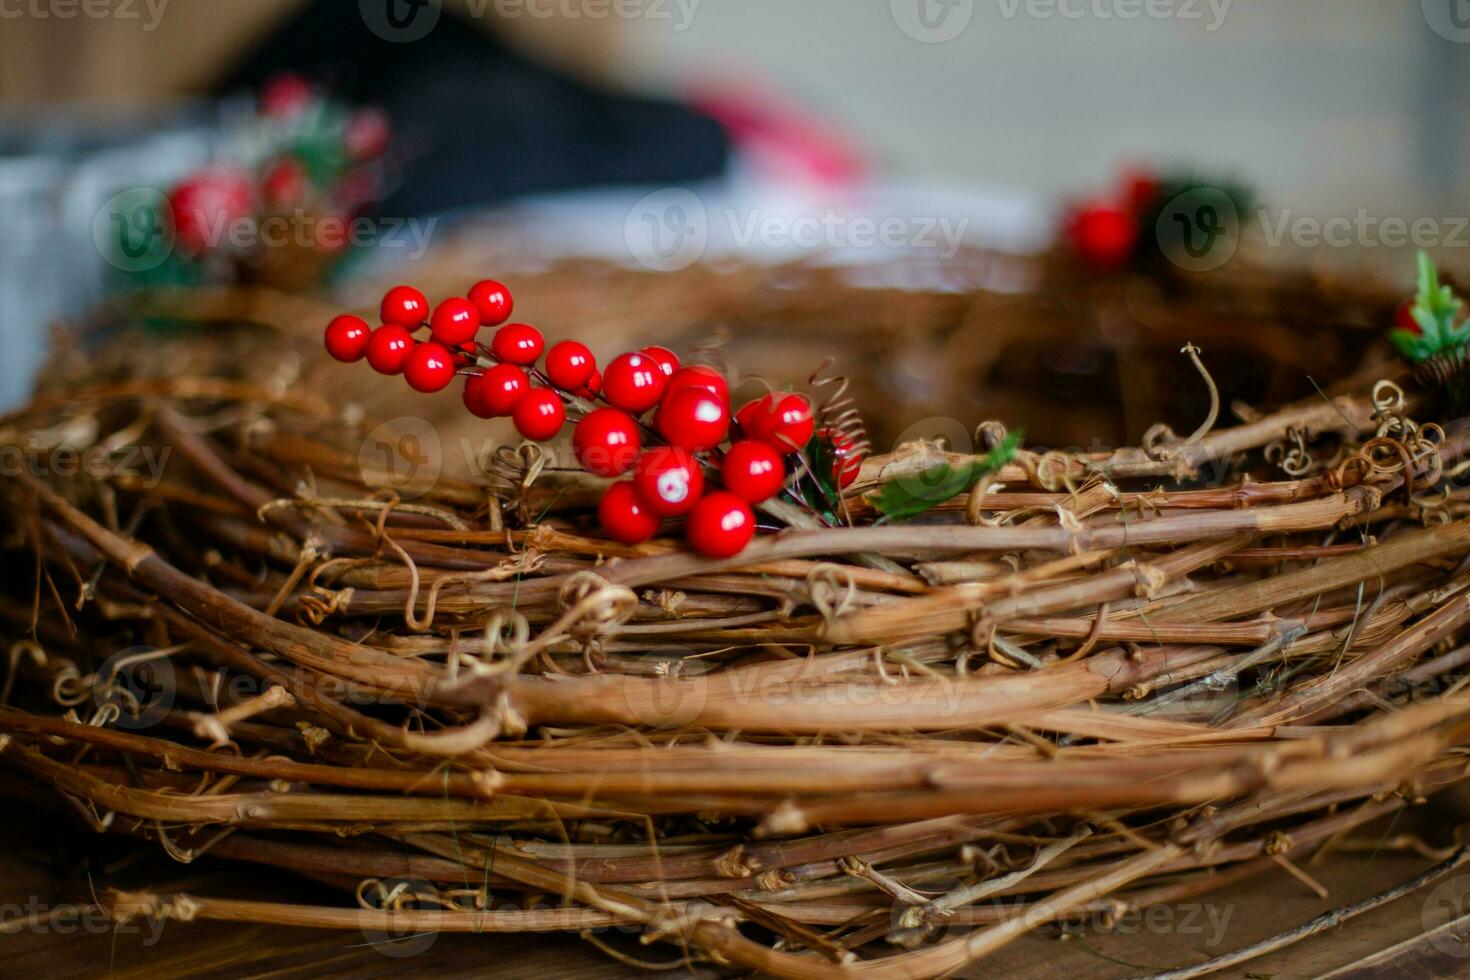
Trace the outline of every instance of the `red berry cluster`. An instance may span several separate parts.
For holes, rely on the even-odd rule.
[[[1142,171],[1128,171],[1122,177],[1114,195],[1095,198],[1072,210],[1067,217],[1065,231],[1072,249],[1085,263],[1099,270],[1115,270],[1127,264],[1134,256],[1143,230],[1140,226],[1144,216],[1159,198],[1160,180],[1152,174]]]
[[[382,160],[389,148],[393,131],[386,113],[374,107],[350,109],[300,75],[285,72],[269,79],[259,92],[257,123],[231,135],[234,156],[258,161],[249,166],[238,164],[214,164],[197,169],[174,186],[169,195],[176,240],[186,257],[230,250],[230,231],[234,226],[300,210],[319,219],[335,218],[344,224],[362,215],[382,193]],[[319,230],[318,247],[333,252],[346,242],[327,225]]]
[[[664,518],[685,518],[686,538],[697,551],[711,557],[730,557],[743,549],[756,531],[752,506],[780,493],[788,478],[787,457],[804,450],[814,433],[812,404],[804,395],[779,392],[755,398],[731,417],[728,381],[718,372],[705,366],[682,366],[675,354],[659,346],[622,354],[600,371],[590,349],[576,341],[561,341],[547,349],[540,331],[525,323],[507,323],[514,303],[504,284],[487,279],[473,286],[465,298],[447,298],[431,310],[423,293],[409,286],[395,286],[382,298],[382,325],[374,330],[362,318],[343,314],[327,325],[325,341],[328,352],[340,361],[366,360],[380,374],[402,374],[414,389],[430,393],[446,388],[456,374],[465,374],[464,404],[480,418],[509,417],[523,437],[543,443],[559,435],[571,412],[575,421],[572,441],[576,458],[589,473],[608,478],[632,475],[608,488],[598,508],[605,532],[624,544],[638,544],[656,535]],[[842,434],[828,432],[836,458],[832,476],[844,489],[855,479],[862,460]],[[488,348],[476,339],[481,327],[498,327]],[[412,333],[428,325],[429,340],[416,340]]]

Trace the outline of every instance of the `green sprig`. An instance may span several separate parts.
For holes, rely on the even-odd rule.
[[[1405,357],[1417,364],[1441,352],[1462,347],[1470,342],[1470,326],[1457,323],[1463,304],[1448,285],[1440,285],[1436,268],[1426,252],[1420,251],[1418,255],[1418,290],[1411,311],[1411,316],[1420,329],[1419,333],[1396,327],[1389,332],[1389,339]]]
[[[975,487],[983,478],[1000,470],[1013,458],[1022,441],[1022,434],[1018,431],[1009,434],[984,457],[956,467],[944,462],[916,476],[903,477],[884,484],[873,500],[874,506],[883,516],[880,521],[902,521],[911,519]]]

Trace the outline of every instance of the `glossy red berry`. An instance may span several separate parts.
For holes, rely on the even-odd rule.
[[[681,367],[669,379],[663,397],[666,402],[677,392],[689,388],[701,388],[712,393],[728,405],[729,399],[729,388],[726,379],[717,370],[704,366]]]
[[[690,388],[679,392],[662,402],[655,418],[656,427],[670,444],[695,452],[705,451],[719,445],[727,434],[730,420],[726,403],[712,393],[702,388]]]
[[[741,424],[747,435],[768,443],[785,454],[803,449],[811,438],[815,427],[811,402],[806,396],[798,394],[772,394],[758,401],[762,404],[749,415],[748,424]]]
[[[736,412],[734,418],[736,425],[742,434],[749,438],[756,438],[755,431],[759,421],[772,413],[775,398],[774,394],[767,394],[748,402]]]
[[[354,362],[361,359],[367,352],[372,332],[366,321],[359,317],[350,315],[342,315],[334,318],[328,325],[325,332],[325,346],[330,355],[337,360],[345,362]]]
[[[1158,199],[1161,189],[1161,183],[1157,175],[1150,171],[1141,169],[1127,169],[1121,176],[1122,196],[1129,209],[1136,215],[1151,207]]]
[[[456,365],[460,367],[466,367],[476,364],[479,351],[478,346],[475,342],[471,341],[459,345],[453,348]]]
[[[581,465],[589,472],[597,476],[614,477],[621,475],[633,467],[642,445],[641,435],[636,421],[629,415],[615,408],[600,408],[591,412],[577,424],[573,436],[574,450]]]
[[[289,119],[301,114],[314,97],[312,84],[299,74],[284,72],[272,76],[261,88],[259,102],[262,113],[275,119]]]
[[[465,392],[465,401],[472,413],[482,418],[506,417],[512,414],[521,400],[531,389],[530,381],[523,370],[513,365],[499,364],[486,369],[482,374],[469,378]]]
[[[401,373],[415,345],[415,341],[407,329],[395,324],[385,324],[372,332],[367,349],[366,356],[371,367],[376,371],[383,374],[394,375]]]
[[[494,280],[482,280],[471,287],[468,293],[468,299],[478,307],[483,325],[490,327],[499,326],[508,320],[513,309],[513,299],[509,290],[504,284]]]
[[[417,345],[410,353],[404,365],[404,375],[410,386],[419,392],[430,393],[442,390],[448,386],[455,374],[454,355],[442,345],[434,342],[425,342]]]
[[[596,370],[596,362],[591,352],[585,345],[575,341],[562,341],[551,346],[546,352],[545,371],[548,378],[558,389],[576,392],[585,385]]]
[[[824,430],[817,435],[828,439],[831,443],[834,457],[831,476],[837,482],[839,489],[846,489],[858,478],[864,456],[856,451],[856,447],[850,438],[842,432],[833,430]]]
[[[425,322],[429,315],[429,303],[422,292],[410,286],[400,285],[392,288],[384,295],[381,306],[381,316],[384,324],[394,324],[410,329],[416,329]]]
[[[392,127],[388,115],[380,109],[369,107],[354,111],[343,134],[344,147],[355,160],[369,160],[383,155],[387,150],[392,134]]]
[[[1401,302],[1396,309],[1393,324],[1394,328],[1404,330],[1415,335],[1422,335],[1423,330],[1413,315],[1413,311],[1416,301],[1411,298]]]
[[[499,360],[509,363],[524,365],[530,365],[539,359],[544,348],[544,340],[540,331],[530,325],[522,323],[510,323],[502,327],[496,332],[491,345],[492,352]]]
[[[631,481],[621,481],[609,487],[599,505],[598,512],[601,525],[610,536],[621,543],[629,545],[641,543],[653,537],[658,531],[660,519],[642,505]]]
[[[452,297],[442,301],[434,310],[430,320],[433,339],[449,348],[457,348],[474,339],[480,327],[480,314],[478,308],[469,300],[456,297]]]
[[[597,398],[602,388],[602,376],[600,371],[594,369],[584,386],[577,391],[576,394],[586,400],[590,401]]]
[[[643,353],[626,353],[611,361],[603,375],[603,395],[610,404],[636,415],[644,412],[658,403],[665,389],[668,379],[657,362]]]
[[[521,397],[512,414],[515,426],[522,436],[533,441],[542,442],[552,439],[559,433],[566,419],[565,407],[560,397],[549,388],[536,387],[531,389]]]
[[[174,188],[169,197],[177,244],[187,252],[196,253],[230,245],[233,228],[240,222],[250,219],[255,210],[255,195],[251,180],[244,172],[227,168],[210,168],[196,173]]]
[[[686,537],[692,547],[701,554],[713,558],[726,558],[739,554],[752,539],[755,529],[754,515],[748,503],[728,492],[714,492],[700,500],[689,516],[686,527]]]
[[[698,462],[686,451],[676,447],[655,447],[641,456],[635,465],[633,483],[640,499],[652,513],[661,516],[680,516],[692,510],[703,494],[704,478]]]
[[[1127,263],[1134,250],[1138,233],[1134,217],[1123,209],[1107,204],[1088,205],[1075,215],[1069,229],[1069,235],[1073,249],[1084,262],[1098,270],[1113,270]]]
[[[786,473],[782,455],[774,448],[763,442],[748,439],[735,442],[721,463],[722,479],[726,490],[749,503],[759,503],[777,494],[785,483]]]
[[[478,417],[488,419],[496,416],[486,410],[483,402],[484,394],[482,390],[483,384],[483,375],[477,374],[468,376],[462,389],[462,400],[465,407],[470,413]]]
[[[666,378],[671,377],[680,367],[680,361],[674,353],[666,348],[658,346],[651,346],[643,349],[641,353],[653,360],[658,366]]]
[[[298,160],[289,157],[279,161],[268,169],[262,181],[262,193],[267,203],[274,207],[289,207],[301,203],[307,195],[309,187],[309,180],[306,170]]]

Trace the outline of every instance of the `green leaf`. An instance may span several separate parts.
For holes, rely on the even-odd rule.
[[[1465,346],[1470,340],[1470,326],[1457,323],[1463,304],[1448,285],[1440,285],[1436,268],[1427,253],[1420,251],[1418,255],[1418,287],[1415,301],[1411,309],[1411,316],[1422,332],[1421,336],[1414,336],[1411,332],[1398,329],[1390,332],[1390,339],[1405,357],[1417,362],[1422,361],[1440,352]]]
[[[1424,359],[1428,355],[1423,352],[1423,344],[1421,336],[1401,328],[1395,328],[1389,332],[1389,339],[1403,356],[1416,362]]]
[[[811,477],[823,499],[835,507],[841,496],[840,490],[835,481],[839,461],[833,440],[822,433],[816,433],[806,446],[806,454],[811,466]]]
[[[1022,434],[1018,431],[1009,434],[984,457],[957,467],[942,463],[914,476],[902,477],[884,484],[872,501],[885,521],[902,521],[911,519],[973,488],[985,477],[998,471],[1012,459],[1022,440]]]

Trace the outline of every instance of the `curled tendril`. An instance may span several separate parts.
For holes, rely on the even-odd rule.
[[[486,469],[487,475],[503,483],[513,492],[516,509],[524,518],[530,490],[551,460],[540,443],[524,442],[517,446],[500,446],[496,448]]]
[[[813,389],[831,388],[818,403],[815,414],[819,428],[841,435],[847,444],[846,451],[853,456],[862,457],[867,456],[872,447],[867,427],[849,392],[850,381],[846,376],[830,373],[834,360],[828,357],[810,377],[808,382]]]
[[[1388,379],[1381,379],[1374,384],[1371,394],[1371,399],[1376,413],[1402,412],[1405,402],[1405,395],[1400,386]]]
[[[1266,447],[1264,454],[1266,460],[1276,464],[1288,476],[1299,478],[1307,474],[1312,468],[1312,459],[1306,445],[1311,436],[1310,430],[1288,425],[1282,439]]]
[[[356,891],[356,898],[361,908],[373,911],[404,911],[431,904],[446,909],[455,909],[455,904],[443,896],[441,892],[426,882],[419,882],[417,889],[414,882],[399,881],[388,884],[377,878],[368,878],[360,882]]]
[[[978,424],[974,432],[974,443],[986,449],[992,449],[1004,442],[1009,433],[1007,426],[1000,420],[986,420]]]
[[[1181,348],[1181,353],[1185,353],[1204,381],[1210,397],[1210,407],[1206,417],[1193,433],[1181,441],[1170,427],[1163,423],[1156,423],[1145,432],[1142,441],[1142,447],[1149,458],[1160,461],[1167,461],[1178,455],[1180,451],[1198,443],[1213,429],[1219,415],[1220,401],[1218,388],[1200,357],[1200,349],[1190,343]]]
[[[813,567],[807,575],[806,584],[811,603],[828,625],[850,608],[857,589],[855,580],[849,568],[824,561]]]
[[[689,363],[701,363],[711,367],[733,382],[737,375],[736,367],[729,353],[728,344],[731,339],[731,331],[726,324],[718,324],[709,333],[707,338],[690,349]]]
[[[8,704],[18,672],[22,657],[29,659],[36,668],[44,668],[47,663],[47,656],[43,648],[33,640],[19,640],[11,646],[8,653],[8,669],[4,684],[0,688],[0,706]]]

